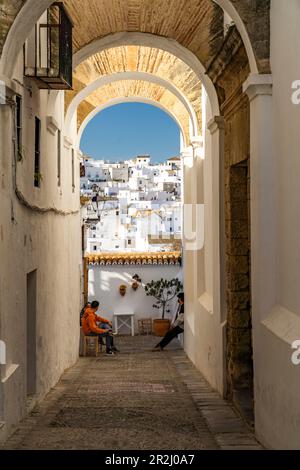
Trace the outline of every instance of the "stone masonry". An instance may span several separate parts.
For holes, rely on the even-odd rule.
[[[249,192],[250,182],[250,110],[248,97],[242,92],[242,87],[250,72],[247,54],[236,27],[232,26],[228,31],[222,47],[210,65],[208,72],[216,86],[225,122],[224,175],[224,198],[225,202],[224,213],[225,220],[226,256],[227,341],[226,352],[227,374],[227,397],[233,400],[237,407],[243,411],[249,420],[253,421],[253,374],[252,343],[250,257],[250,196]]]

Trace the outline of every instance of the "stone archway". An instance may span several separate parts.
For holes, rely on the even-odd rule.
[[[269,73],[269,20],[270,0],[263,1],[259,6],[246,0],[203,0],[203,4],[206,8],[210,5],[214,4],[218,8],[222,8],[234,21],[245,45],[252,73]],[[37,2],[34,0],[19,0],[11,6],[9,0],[4,0],[4,10],[8,10],[9,14],[3,23],[3,29],[2,36],[0,39],[1,63],[0,73],[11,77],[16,58],[21,48],[37,20],[49,6],[53,3],[52,0],[41,0]],[[252,22],[254,15],[259,11],[259,20],[262,26],[260,33],[260,37],[257,37],[257,17]]]
[[[217,41],[210,43],[203,56],[203,62],[193,49],[193,44],[182,44],[171,36],[163,41],[159,36],[160,31],[150,32],[132,31],[128,33],[112,31],[103,38],[97,36],[87,44],[81,44],[74,58],[80,61],[84,54],[91,52],[91,47],[99,47],[99,41],[110,41],[113,35],[120,45],[128,40],[137,41],[142,37],[152,45],[155,37],[156,44],[163,48],[163,43],[172,51],[185,54],[186,59],[199,71],[209,95],[213,111],[213,117],[218,116],[220,108],[225,120],[225,155],[222,161],[224,178],[229,183],[224,189],[226,205],[226,247],[222,248],[227,250],[227,304],[229,312],[227,334],[227,371],[229,395],[233,397],[243,376],[249,377],[249,369],[244,375],[243,368],[244,364],[242,351],[238,349],[243,341],[243,336],[247,336],[247,346],[251,332],[251,324],[247,323],[247,333],[240,321],[240,312],[245,309],[249,315],[251,306],[247,303],[250,296],[250,281],[247,285],[244,275],[250,280],[249,259],[249,251],[245,254],[234,235],[235,226],[241,220],[247,220],[247,230],[250,226],[249,218],[244,217],[249,208],[245,199],[238,201],[232,189],[235,179],[241,172],[241,178],[236,186],[244,186],[248,175],[245,171],[248,166],[250,154],[250,108],[248,99],[243,90],[242,85],[249,73],[268,72],[268,1],[264,2],[261,11],[260,21],[265,21],[265,28],[261,32],[261,36],[256,38],[250,18],[257,13],[257,3],[246,1],[216,1],[214,6],[206,0],[201,3],[211,9],[210,27],[216,21]],[[18,8],[25,5],[10,29],[3,50],[0,73],[12,78],[14,65],[22,45],[34,23],[52,2],[48,0],[37,2],[29,0],[16,2]],[[224,7],[229,15],[235,20],[236,28],[232,28],[223,43],[222,21],[219,17],[222,13],[216,4]],[[210,350],[203,350],[203,356],[207,357],[207,376],[220,391],[224,387],[209,375]],[[211,300],[204,290],[203,307],[209,312]],[[246,261],[238,258],[248,257],[247,273],[239,266]],[[221,188],[225,184],[223,180],[219,181]],[[237,208],[237,202],[241,203],[242,209]],[[239,283],[237,277],[244,280]],[[207,34],[205,40],[211,37]],[[222,206],[219,200],[222,213]]]
[[[197,136],[199,124],[194,110],[187,99],[179,89],[166,80],[159,78],[152,74],[139,72],[121,72],[99,78],[99,79],[87,86],[80,92],[75,97],[71,102],[68,108],[65,120],[65,125],[67,130],[77,108],[83,100],[95,91],[105,85],[120,81],[129,80],[146,81],[150,83],[154,83],[164,88],[174,95],[184,106],[189,114],[191,122],[193,136]]]

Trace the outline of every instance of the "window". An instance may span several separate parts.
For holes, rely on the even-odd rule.
[[[94,245],[93,250],[96,251],[97,251],[97,247],[98,246]]]
[[[39,118],[35,117],[35,152],[34,159],[35,157],[34,164],[34,186],[38,188],[40,188],[41,179],[40,168],[40,150],[41,130],[41,122]]]
[[[74,150],[72,147],[72,163],[71,161],[72,167],[72,190],[73,194],[75,190],[75,165],[74,161],[75,157],[74,154]]]
[[[131,245],[132,241],[133,240],[128,240],[128,245]]]
[[[116,211],[116,216],[119,216],[119,210]]]
[[[58,185],[60,188],[61,184],[61,132],[59,129],[57,132],[57,175]],[[85,184],[84,187],[85,189]]]
[[[72,23],[66,10],[62,3],[55,2],[47,9],[47,18],[42,23],[36,25],[34,35],[26,41],[24,53],[24,57],[24,75],[34,79],[40,89],[66,90],[72,88]]]
[[[115,249],[119,249],[119,245],[115,245]]]
[[[20,96],[16,96],[16,148],[17,152],[18,160],[22,160],[23,155],[22,154],[22,99]]]

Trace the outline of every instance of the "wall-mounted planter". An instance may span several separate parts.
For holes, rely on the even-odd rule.
[[[126,285],[122,285],[119,287],[119,291],[121,296],[125,296],[126,295],[126,291],[127,287]]]
[[[132,288],[135,292],[137,290],[139,286],[138,281],[137,283],[136,281],[132,283]]]

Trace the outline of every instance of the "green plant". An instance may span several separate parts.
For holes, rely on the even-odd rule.
[[[145,285],[145,289],[146,295],[154,297],[157,300],[153,307],[162,310],[162,319],[164,319],[166,313],[170,313],[169,306],[171,301],[183,288],[183,284],[176,278],[168,280],[162,278],[157,281],[152,281]]]
[[[34,179],[35,183],[39,184],[37,185],[39,186],[41,182],[42,180],[43,182],[43,176],[40,172],[36,172],[35,174],[34,172]]]
[[[26,152],[24,147],[22,146],[20,146],[17,150],[17,160],[18,162],[22,162],[26,157]]]

